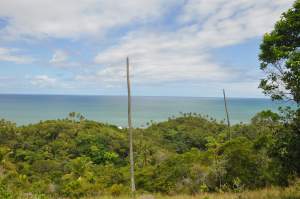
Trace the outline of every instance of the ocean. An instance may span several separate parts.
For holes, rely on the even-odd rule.
[[[2,94],[0,97],[0,118],[15,122],[18,126],[31,123],[36,123],[42,120],[59,119],[67,118],[69,112],[78,112],[88,119],[113,124],[120,126],[127,126],[127,96],[81,96],[59,95],[6,95]],[[168,120],[168,117],[177,116],[181,113],[198,113],[204,115],[208,115],[219,120],[225,119],[225,115],[223,98],[197,97],[133,97],[132,101],[133,117],[133,125],[136,127],[145,127],[147,122],[154,121],[156,122]],[[228,106],[231,123],[239,123],[241,122],[248,123],[257,112],[268,109],[274,111],[278,111],[278,107],[288,105],[283,103],[273,102],[269,99],[239,98],[228,98]]]

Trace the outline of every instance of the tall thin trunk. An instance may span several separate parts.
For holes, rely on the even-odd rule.
[[[228,110],[226,97],[225,90],[226,89],[223,89],[223,93],[224,99],[225,109],[227,120],[228,129],[229,133],[229,138],[231,141],[231,137],[230,122]]]
[[[127,79],[128,97],[128,127],[129,135],[130,153],[130,165],[131,183],[131,189],[132,195],[134,198],[136,189],[135,187],[134,170],[134,165],[133,148],[133,135],[132,128],[131,111],[131,92],[130,81],[129,64],[129,59],[127,56]]]

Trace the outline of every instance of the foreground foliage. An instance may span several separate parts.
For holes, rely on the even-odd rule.
[[[178,118],[172,118],[168,121],[150,125],[147,129],[134,129],[135,139],[134,145],[135,151],[136,183],[139,193],[187,194],[197,194],[205,192],[217,192],[232,191],[237,192],[266,187],[272,185],[286,186],[298,176],[299,165],[295,164],[289,156],[289,143],[299,141],[299,137],[294,137],[293,121],[297,121],[295,114],[288,119],[270,111],[265,111],[256,115],[250,124],[238,124],[231,127],[231,140],[229,140],[229,130],[225,124],[196,114],[184,114]],[[14,124],[5,120],[0,121],[0,177],[2,198],[16,198],[16,193],[27,193],[47,196],[80,198],[84,196],[103,195],[111,195],[116,196],[129,193],[128,135],[126,129],[119,129],[114,126],[86,120],[82,117],[75,117],[72,113],[68,119],[41,122],[37,124],[18,127]]]
[[[137,198],[140,199],[300,199],[300,188],[299,183],[298,185],[294,185],[288,188],[274,188],[274,187],[261,190],[251,191],[245,191],[238,193],[229,192],[223,193],[203,193],[196,195],[190,196],[192,195],[176,195],[172,196],[152,195],[142,195]],[[131,197],[125,196],[119,196],[121,197],[117,197],[117,199],[128,199]],[[102,199],[111,199],[116,197],[105,197]],[[100,198],[95,197],[93,198],[84,198],[87,199],[96,199]]]
[[[280,20],[276,24],[272,32],[265,34],[263,41],[260,47],[261,51],[259,58],[261,62],[261,68],[268,76],[262,80],[260,86],[263,90],[265,94],[270,95],[274,99],[284,99],[293,100],[299,104],[300,102],[300,53],[299,46],[300,48],[300,41],[299,37],[300,33],[300,0],[296,0],[292,8],[283,14]]]

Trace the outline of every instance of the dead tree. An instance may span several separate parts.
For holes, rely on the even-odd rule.
[[[229,138],[231,141],[231,137],[230,122],[228,110],[226,97],[225,90],[226,89],[223,89],[223,95],[224,99],[225,109],[227,120],[228,129],[229,133]]]
[[[135,193],[136,189],[135,186],[134,169],[134,165],[133,148],[133,134],[132,127],[131,110],[131,93],[130,80],[129,63],[129,59],[127,56],[127,81],[128,99],[128,124],[129,138],[129,142],[130,154],[129,152],[130,160],[130,166],[131,184],[131,188],[132,196],[135,197]]]

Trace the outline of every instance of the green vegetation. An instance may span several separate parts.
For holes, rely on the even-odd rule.
[[[280,20],[276,24],[274,30],[270,33],[265,34],[263,41],[260,47],[262,49],[259,57],[261,62],[261,69],[267,73],[267,77],[261,81],[260,87],[264,90],[264,93],[270,95],[274,99],[290,99],[300,103],[300,77],[300,41],[299,37],[300,31],[300,0],[296,0],[293,7],[283,14]]]
[[[288,12],[283,13],[281,19],[276,24],[273,31],[264,35],[263,41],[260,47],[261,51],[259,56],[261,63],[261,69],[266,72],[267,76],[265,79],[261,80],[260,86],[263,90],[265,94],[270,95],[273,100],[290,100],[295,102],[298,106],[298,110],[293,111],[289,108],[285,109],[286,114],[286,123],[291,124],[287,126],[287,128],[278,132],[275,148],[273,155],[283,163],[280,166],[287,172],[293,171],[300,172],[300,138],[299,140],[300,132],[300,70],[300,0],[296,0],[292,8],[287,11]],[[296,117],[290,117],[291,115]]]
[[[184,114],[178,118],[171,118],[165,122],[150,125],[145,129],[134,129],[135,139],[136,182],[139,193],[184,194],[197,194],[205,192],[238,192],[271,186],[272,185],[287,186],[298,177],[299,166],[292,161],[299,161],[289,159],[289,144],[295,140],[282,139],[282,134],[293,135],[293,122],[287,123],[285,117],[269,111],[265,111],[256,115],[250,124],[239,124],[231,127],[232,138],[229,140],[227,125],[195,114]],[[35,194],[41,197],[51,196],[56,197],[60,196],[78,198],[85,196],[117,195],[129,194],[129,181],[128,138],[126,129],[121,130],[114,126],[86,120],[81,116],[70,115],[70,117],[62,120],[47,121],[32,125],[18,127],[14,124],[5,120],[0,121],[0,162],[1,182],[0,193],[3,198],[16,198],[15,194]]]
[[[152,194],[173,195],[182,194],[193,195],[197,194],[203,198],[257,198],[300,199],[300,186],[294,183],[300,176],[300,56],[299,48],[300,22],[300,1],[297,0],[292,8],[284,14],[271,33],[265,35],[261,48],[260,60],[262,69],[267,73],[267,78],[261,81],[260,87],[275,100],[289,99],[295,102],[298,109],[282,108],[280,114],[269,111],[264,111],[255,115],[250,124],[237,124],[229,128],[224,123],[195,114],[184,114],[177,118],[171,118],[166,122],[150,124],[146,129],[134,129],[135,138],[134,142],[135,156],[136,183],[139,194]],[[87,120],[81,115],[76,113],[70,113],[68,118],[61,120],[53,120],[25,126],[18,127],[13,123],[0,119],[0,198],[8,199],[17,198],[56,198],[60,197],[77,198],[88,197],[93,198],[108,195],[115,197],[128,194],[130,180],[128,154],[128,134],[127,129],[119,129],[115,126]],[[190,196],[180,196],[176,198],[190,198]],[[268,187],[260,192],[254,190]],[[283,188],[267,188],[273,186],[278,186]],[[157,198],[168,198],[163,195]],[[284,189],[287,185],[292,187]],[[229,131],[231,135],[229,140]]]

